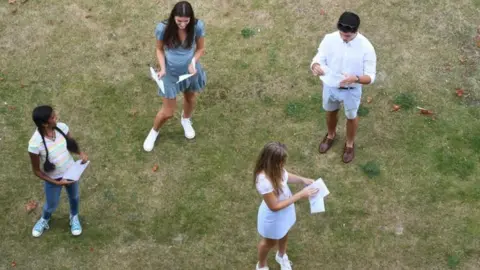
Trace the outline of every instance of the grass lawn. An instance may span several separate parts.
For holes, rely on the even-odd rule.
[[[0,191],[0,268],[39,269],[254,269],[257,258],[256,214],[261,200],[252,183],[251,173],[257,154],[267,141],[278,140],[289,146],[288,171],[313,178],[323,177],[331,192],[326,203],[327,213],[310,215],[308,201],[297,202],[297,223],[291,231],[288,254],[297,269],[480,269],[480,49],[474,43],[480,12],[480,0],[287,1],[283,0],[214,0],[192,1],[196,14],[206,22],[206,54],[202,59],[208,78],[206,91],[200,96],[193,120],[198,135],[194,141],[185,140],[180,122],[180,112],[163,128],[153,153],[144,153],[142,145],[161,102],[154,83],[148,76],[148,64],[156,63],[154,29],[157,22],[166,18],[175,1],[92,0],[74,1],[59,0],[33,1],[17,0],[13,5],[4,0],[0,4]],[[321,80],[312,76],[308,67],[324,34],[333,31],[338,17],[346,9],[356,11],[362,19],[361,31],[374,45],[378,56],[376,84],[365,87],[354,163],[343,165],[341,158],[345,135],[343,110],[338,132],[340,139],[325,156],[317,152],[319,142],[326,132],[325,114],[321,106]],[[84,231],[80,238],[71,237],[68,225],[68,203],[65,192],[47,231],[39,240],[31,236],[32,227],[40,214],[44,199],[42,184],[32,173],[27,152],[27,143],[35,128],[30,115],[35,105],[52,104],[92,161],[82,180],[80,213]],[[41,203],[35,211],[28,214],[23,206],[32,199]],[[418,106],[434,111],[433,116],[419,114]],[[270,269],[279,269],[271,252],[269,259]],[[462,97],[455,96],[456,87],[466,90]],[[401,105],[400,111],[391,111],[394,104]]]

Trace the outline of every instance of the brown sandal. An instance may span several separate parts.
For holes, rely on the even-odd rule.
[[[355,145],[354,143],[353,147],[347,147],[345,143],[344,147],[343,160],[344,163],[348,163],[352,161],[354,159],[355,155]]]
[[[328,138],[328,134],[327,134],[322,141],[319,146],[319,152],[323,154],[324,153],[325,153],[330,149],[334,142],[336,137],[336,134],[335,137],[332,139]]]

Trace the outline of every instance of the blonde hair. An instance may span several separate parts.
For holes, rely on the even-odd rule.
[[[258,174],[263,171],[271,183],[277,196],[282,192],[281,183],[282,183],[283,167],[286,161],[288,155],[286,145],[279,142],[270,142],[265,145],[259,155],[257,160],[253,174],[254,184],[256,183]]]

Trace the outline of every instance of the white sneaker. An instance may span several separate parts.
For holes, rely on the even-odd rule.
[[[44,230],[48,230],[49,229],[48,220],[43,219],[43,217],[39,219],[34,226],[32,233],[33,237],[39,237],[43,234]]]
[[[82,233],[82,229],[78,215],[74,215],[76,216],[70,216],[70,221],[71,231],[72,235],[77,236],[78,236]]]
[[[149,133],[147,137],[144,142],[143,147],[145,151],[149,152],[153,150],[155,142],[158,136],[159,132],[156,131],[152,128]]]
[[[183,113],[182,111],[181,123],[184,129],[185,137],[188,139],[193,139],[195,136],[195,131],[192,126],[192,122],[191,122],[190,118],[183,118]]]
[[[287,254],[284,254],[283,257],[280,257],[278,252],[277,250],[276,257],[277,258],[275,258],[278,264],[279,262],[281,269],[282,270],[292,270],[292,266],[291,268],[292,263],[288,258]]]
[[[269,270],[269,267],[267,266],[265,266],[261,268],[259,267],[259,263],[257,263],[256,268],[256,270]]]

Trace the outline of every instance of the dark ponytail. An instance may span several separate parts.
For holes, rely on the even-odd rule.
[[[53,107],[46,105],[42,105],[44,106],[39,106],[34,109],[32,115],[33,120],[37,127],[38,132],[41,136],[45,149],[46,153],[46,157],[44,165],[44,172],[50,172],[55,170],[55,165],[49,161],[49,153],[44,136],[45,136],[44,131],[44,127],[43,125],[47,123],[53,112]],[[65,138],[67,145],[68,151],[79,154],[79,147],[76,141],[72,138],[68,138],[62,130],[57,127],[53,128],[60,133]]]

